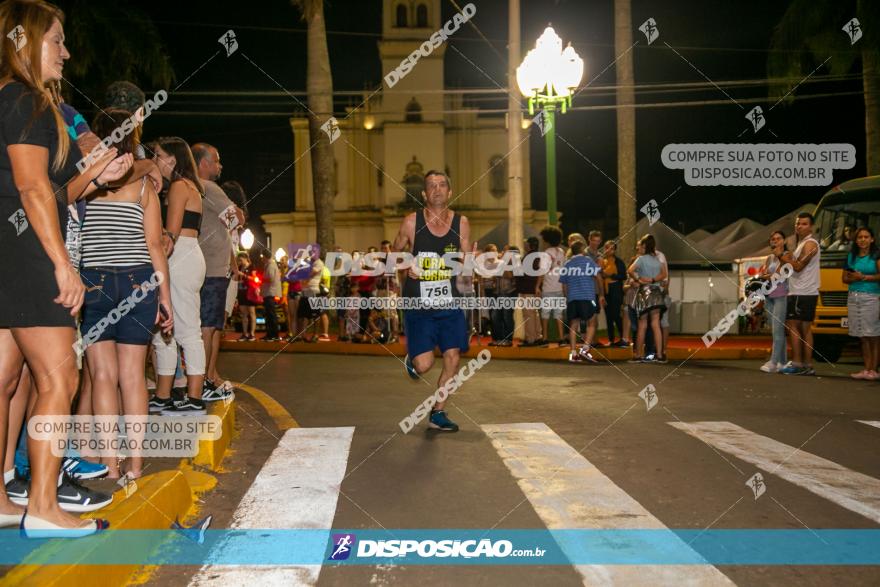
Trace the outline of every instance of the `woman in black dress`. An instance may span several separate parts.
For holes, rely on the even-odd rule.
[[[63,14],[56,6],[40,1],[7,0],[0,5],[0,30],[16,33],[0,47],[0,240],[5,252],[22,270],[5,280],[0,291],[0,449],[5,448],[9,401],[25,360],[36,382],[37,396],[32,417],[68,416],[78,381],[74,344],[74,318],[82,303],[85,289],[65,249],[65,231],[68,204],[123,176],[134,162],[130,155],[117,158],[112,148],[82,173],[77,171],[78,150],[70,143],[59,108],[59,87],[64,63],[70,56],[64,45]],[[91,534],[107,526],[105,520],[82,520],[61,510],[56,497],[60,459],[51,452],[50,441],[27,438],[31,472],[27,512],[23,518],[20,510],[9,502],[4,491],[0,491],[0,525],[19,524],[27,536],[48,537],[54,536],[75,537]]]

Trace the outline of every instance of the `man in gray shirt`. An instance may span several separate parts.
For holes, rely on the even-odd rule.
[[[231,236],[231,226],[244,221],[243,212],[236,207],[216,183],[222,170],[219,153],[215,147],[204,143],[196,143],[192,148],[198,174],[205,188],[201,229],[199,235],[199,244],[205,259],[206,267],[206,277],[200,293],[201,299],[201,327],[207,361],[202,400],[209,401],[224,399],[232,393],[231,386],[220,377],[217,368],[220,341],[225,325],[225,303],[232,270],[236,267]]]
[[[282,292],[281,281],[281,277],[278,265],[272,257],[271,251],[264,251],[261,256],[261,260],[263,273],[263,282],[261,288],[261,294],[263,297],[263,302],[266,330],[266,336],[259,340],[267,342],[274,342],[280,340],[278,336],[278,324],[275,313],[275,298],[280,297]]]

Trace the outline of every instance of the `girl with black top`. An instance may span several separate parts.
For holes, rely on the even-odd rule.
[[[157,380],[156,394],[149,404],[150,412],[161,412],[165,415],[204,414],[205,407],[201,398],[206,366],[206,358],[201,332],[200,309],[200,291],[205,279],[206,265],[198,240],[202,211],[203,186],[197,175],[194,159],[188,144],[179,137],[163,137],[155,142],[155,160],[163,177],[170,182],[167,198],[166,232],[175,243],[169,259],[171,298],[173,308],[174,332],[172,338],[157,332],[153,339]],[[178,345],[182,348],[186,365],[187,395],[183,401],[175,404],[170,397],[178,356]]]

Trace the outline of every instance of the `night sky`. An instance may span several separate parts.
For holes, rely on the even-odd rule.
[[[291,211],[293,201],[293,168],[266,184],[292,162],[292,137],[287,116],[303,109],[291,96],[229,96],[227,91],[290,91],[305,103],[306,45],[305,27],[296,8],[281,0],[226,3],[190,1],[136,3],[157,26],[174,71],[168,102],[146,122],[145,140],[162,135],[179,135],[191,142],[208,141],[219,148],[224,168],[223,179],[239,179],[250,195],[263,190],[250,205],[252,215]],[[855,169],[834,172],[834,184],[864,175],[864,108],[859,79],[802,84],[793,94],[851,94],[783,103],[768,111],[780,96],[770,96],[766,85],[724,88],[734,99],[762,98],[768,125],[756,136],[743,116],[754,104],[740,108],[715,88],[661,92],[636,89],[637,103],[720,101],[716,104],[637,109],[637,195],[640,205],[652,198],[659,202],[683,185],[661,208],[664,222],[686,233],[701,227],[713,230],[744,216],[766,223],[806,202],[817,202],[827,187],[769,188],[686,187],[681,171],[667,170],[660,162],[660,151],[666,143],[715,142],[853,143],[858,157]],[[557,155],[559,204],[565,231],[601,228],[611,237],[616,231],[617,187],[593,166],[616,178],[615,110],[601,107],[613,104],[614,66],[599,74],[614,61],[612,0],[522,0],[522,47],[528,50],[550,22],[566,44],[570,40],[585,62],[584,84],[592,79],[591,86],[574,99],[575,109],[557,119]],[[633,0],[633,34],[636,84],[706,82],[699,73],[663,43],[668,43],[714,82],[764,79],[771,35],[788,3],[760,1],[684,0],[665,2]],[[382,76],[377,44],[381,30],[381,0],[330,0],[324,4],[335,91],[376,88]],[[489,40],[489,44],[468,26],[452,37],[446,55],[446,81],[448,87],[494,87],[504,85],[506,65],[507,0],[477,0],[474,22]],[[544,143],[536,129],[531,134],[532,199],[534,208],[545,208]],[[71,102],[91,118],[94,110],[83,94],[100,102],[100,80],[72,79],[82,93],[69,91]],[[229,28],[235,29],[240,47],[236,54],[211,56],[222,49],[216,40]],[[650,16],[657,21],[661,37],[650,46],[636,27]],[[825,60],[803,57],[804,76]],[[150,97],[158,88],[145,79],[133,79]],[[828,25],[838,32],[842,51],[849,45],[841,28],[845,21]],[[340,114],[355,98],[339,95],[335,102]],[[505,107],[503,99],[473,102],[487,108]],[[442,6],[444,22],[457,11],[448,0]],[[815,75],[828,75],[828,67],[820,67]],[[101,49],[101,34],[95,34],[95,46]],[[212,95],[193,95],[199,91],[218,92]],[[74,3],[58,3],[71,11]]]

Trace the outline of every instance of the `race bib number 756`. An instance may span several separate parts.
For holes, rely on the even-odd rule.
[[[452,295],[451,284],[451,280],[442,280],[438,281],[420,281],[420,297],[424,300],[432,302],[437,302],[451,300]]]

